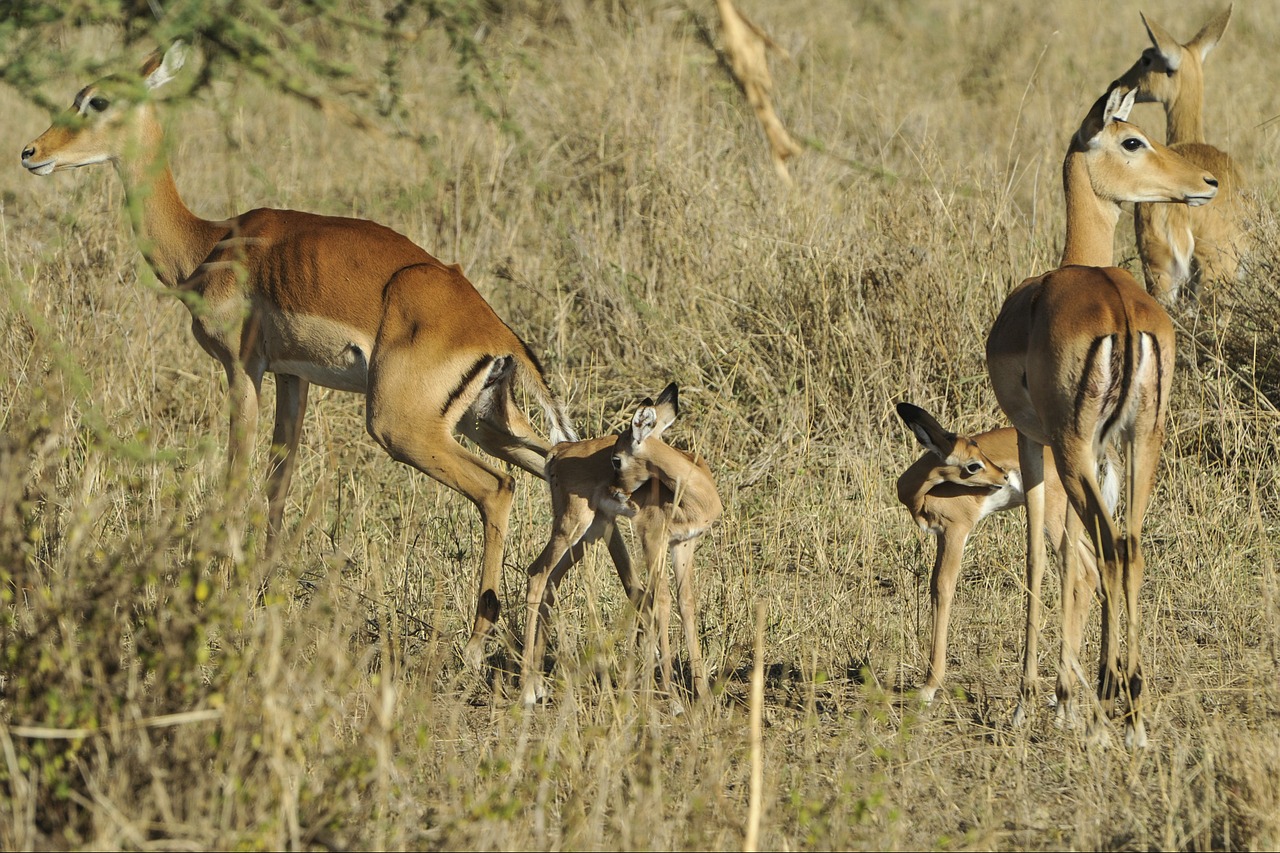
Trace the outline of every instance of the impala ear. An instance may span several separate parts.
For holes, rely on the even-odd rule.
[[[1202,62],[1213,49],[1221,38],[1230,19],[1233,5],[1229,5],[1224,11],[1208,22],[1186,46],[1190,50],[1198,53]]]
[[[1136,89],[1128,89],[1124,87],[1115,87],[1108,93],[1106,106],[1103,113],[1103,125],[1116,121],[1126,121],[1135,103],[1137,93]]]
[[[1149,20],[1144,14],[1139,13],[1152,43],[1164,60],[1169,71],[1177,71],[1182,57],[1180,43],[1162,27],[1153,20]]]
[[[658,422],[657,412],[651,400],[646,399],[645,404],[638,409],[632,419],[630,431],[631,444],[633,448],[641,443],[652,434]]]
[[[911,430],[921,445],[944,462],[949,461],[955,446],[956,434],[945,429],[927,412],[921,408],[910,403],[900,402],[896,407],[898,414]]]
[[[148,89],[154,90],[170,82],[185,63],[189,50],[188,46],[180,40],[176,40],[164,53],[157,51],[151,54],[144,63],[141,72]]]
[[[662,432],[674,422],[679,412],[678,388],[676,383],[671,383],[660,393],[655,409],[657,420],[654,431],[659,437]]]

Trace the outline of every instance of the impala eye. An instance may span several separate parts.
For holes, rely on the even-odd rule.
[[[98,95],[90,99],[89,105],[95,112],[103,112],[108,108],[109,104],[108,98]]]
[[[612,466],[615,471],[620,471],[622,467],[622,458],[619,456],[612,456],[611,459]]]
[[[963,466],[964,472],[968,475],[974,475],[980,473],[984,468],[983,462],[975,461],[971,461]]]
[[[1145,141],[1138,137],[1128,137],[1122,141],[1121,145],[1126,151],[1133,152],[1141,149],[1146,146]]]

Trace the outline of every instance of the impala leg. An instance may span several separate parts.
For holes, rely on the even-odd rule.
[[[229,403],[229,425],[226,486],[230,495],[239,496],[248,485],[248,464],[251,457],[259,410],[259,387],[254,378],[236,363],[225,364],[228,381]]]
[[[646,644],[647,660],[652,660],[656,640],[663,689],[670,695],[674,696],[669,636],[671,598],[669,586],[663,576],[664,572],[663,560],[668,546],[667,518],[659,506],[650,506],[640,510],[635,519],[635,529],[640,540],[646,571],[647,584],[646,605],[642,612],[647,618],[643,621],[649,640]]]
[[[1102,495],[1096,476],[1097,463],[1089,441],[1066,439],[1055,444],[1055,457],[1060,477],[1074,513],[1078,515],[1086,536],[1093,543],[1101,574],[1102,611],[1098,694],[1103,712],[1109,715],[1113,708],[1119,682],[1118,596],[1122,593],[1120,560],[1117,546],[1119,535]]]
[[[645,596],[644,589],[637,581],[635,575],[630,553],[620,529],[615,525],[611,525],[607,535],[607,547],[627,598],[637,610],[643,611]]]
[[[274,543],[281,532],[285,500],[296,465],[296,455],[301,433],[302,424],[307,405],[308,381],[292,375],[276,374],[277,395],[274,427],[267,480],[268,496],[268,540]]]
[[[1126,714],[1126,744],[1132,748],[1145,747],[1147,742],[1143,710],[1143,676],[1141,662],[1141,631],[1139,596],[1145,570],[1145,560],[1141,545],[1141,529],[1155,484],[1159,456],[1164,435],[1163,411],[1152,429],[1136,429],[1131,449],[1132,473],[1123,566],[1124,592],[1127,609],[1127,638],[1126,687],[1128,708]]]
[[[964,548],[970,529],[961,525],[950,525],[937,535],[936,552],[930,583],[930,593],[932,616],[931,630],[932,634],[930,660],[925,681],[919,692],[920,699],[927,703],[932,702],[943,681],[946,670],[950,612],[961,567]]]
[[[676,589],[678,607],[689,658],[695,698],[701,701],[706,700],[710,695],[708,678],[702,654],[697,628],[696,591],[693,578],[693,557],[698,539],[689,539],[673,544],[670,548],[670,557]]]
[[[539,477],[544,477],[545,460],[550,447],[549,443],[536,432],[525,414],[515,403],[507,389],[503,388],[500,397],[483,417],[476,417],[469,413],[459,422],[459,430],[488,453]]]
[[[570,568],[581,559],[585,551],[585,545],[581,540],[590,523],[590,518],[582,519],[559,516],[551,539],[529,569],[526,597],[526,622],[524,636],[522,671],[522,703],[527,706],[535,705],[546,693],[543,681],[543,666],[550,613],[554,603],[556,587]]]
[[[1078,656],[1081,647],[1084,625],[1092,592],[1081,595],[1082,585],[1088,575],[1081,552],[1083,523],[1074,509],[1064,504],[1065,520],[1065,531],[1058,548],[1061,565],[1061,584],[1062,638],[1055,691],[1057,703],[1056,712],[1059,721],[1071,715],[1075,670],[1079,667]],[[1092,571],[1096,577],[1096,568]]]
[[[1026,499],[1027,527],[1026,571],[1026,620],[1025,624],[1023,673],[1019,703],[1013,718],[1013,725],[1018,726],[1025,722],[1027,710],[1034,698],[1038,676],[1037,650],[1041,607],[1041,589],[1045,560],[1045,524],[1044,447],[1019,431],[1018,438],[1019,461]]]
[[[424,418],[422,423],[402,416],[384,406],[376,411],[372,401],[379,397],[371,396],[368,418],[369,432],[394,459],[414,467],[468,498],[479,510],[483,527],[483,550],[476,615],[470,639],[464,651],[464,661],[477,669],[483,663],[484,641],[496,623],[500,608],[497,590],[515,483],[511,477],[492,467],[457,443],[448,424],[439,417]]]

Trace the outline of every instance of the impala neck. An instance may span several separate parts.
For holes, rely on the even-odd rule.
[[[1181,143],[1205,143],[1203,116],[1203,85],[1197,86],[1186,85],[1186,80],[1178,97],[1165,105],[1166,121],[1166,140],[1169,145]]]
[[[140,250],[157,277],[168,287],[175,287],[188,278],[206,258],[227,230],[218,224],[199,218],[191,212],[180,197],[163,149],[164,142],[157,123],[142,134],[145,140],[138,147],[140,155],[126,159],[116,159],[114,163],[124,184],[127,210],[134,227]]]
[[[1084,152],[1077,149],[1074,144],[1067,155],[1063,168],[1067,215],[1066,236],[1060,266],[1079,265],[1099,267],[1112,266],[1114,234],[1121,210],[1119,203],[1102,198],[1093,189]]]

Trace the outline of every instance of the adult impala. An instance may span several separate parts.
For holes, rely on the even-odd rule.
[[[1126,742],[1132,746],[1145,745],[1138,596],[1144,569],[1140,530],[1154,485],[1164,432],[1175,357],[1175,335],[1168,313],[1124,270],[1112,266],[1114,232],[1122,202],[1182,202],[1193,206],[1209,202],[1217,191],[1217,179],[1126,122],[1137,92],[1115,87],[1098,100],[1070,141],[1063,168],[1067,213],[1065,245],[1059,268],[1023,282],[1006,300],[986,341],[988,368],[997,399],[1018,432],[1019,458],[1027,505],[1028,635],[1037,616],[1044,559],[1044,446],[1050,447],[1072,509],[1066,517],[1066,540],[1076,541],[1085,527],[1099,554],[1103,606],[1099,695],[1108,713],[1120,689],[1126,694]],[[1119,443],[1127,452],[1127,529],[1122,537],[1106,506],[1095,472],[1102,454]],[[1078,563],[1071,548],[1063,550],[1063,625],[1073,625]],[[1074,662],[1068,643],[1062,647],[1059,707],[1068,707]],[[1127,657],[1121,682],[1118,601],[1123,597],[1127,615]],[[1024,661],[1024,694],[1034,684],[1035,662],[1030,655]]]
[[[1229,281],[1235,278],[1245,246],[1243,218],[1246,212],[1240,195],[1241,171],[1228,153],[1206,143],[1203,118],[1205,60],[1221,38],[1230,19],[1232,6],[1210,19],[1189,42],[1181,44],[1155,21],[1141,15],[1152,45],[1114,85],[1136,89],[1138,102],[1159,102],[1166,113],[1166,143],[1180,155],[1215,175],[1220,181],[1218,197],[1210,206],[1192,210],[1181,205],[1137,204],[1134,209],[1136,238],[1148,289],[1167,305],[1176,302],[1182,288],[1196,283],[1193,260],[1198,267],[1199,281]]]
[[[982,519],[989,515],[1026,506],[1019,463],[1017,431],[1010,426],[973,435],[958,434],[946,429],[921,407],[899,402],[896,410],[926,451],[897,479],[897,496],[923,531],[936,535],[936,553],[930,581],[932,640],[929,666],[919,696],[924,702],[932,702],[945,677],[950,611],[968,537]],[[1084,568],[1075,578],[1075,622],[1064,627],[1064,643],[1071,643],[1073,657],[1078,653],[1089,608],[1099,577],[1093,550],[1085,537],[1075,540]],[[1045,523],[1049,541],[1057,554],[1064,545],[1066,497],[1051,456],[1044,456]],[[1118,483],[1109,464],[1102,485],[1109,507],[1114,507]],[[1027,658],[1035,662],[1038,629],[1024,638]],[[1026,713],[1021,703],[1016,716],[1020,720]],[[1056,692],[1063,693],[1067,689],[1060,683]],[[1059,670],[1059,680],[1070,675]],[[1028,629],[1039,625],[1028,622]]]
[[[545,694],[542,671],[548,620],[558,584],[569,569],[584,556],[586,544],[609,536],[609,549],[628,597],[641,611],[642,624],[656,631],[664,686],[674,697],[669,639],[670,595],[663,577],[663,554],[669,554],[696,697],[708,695],[708,683],[696,626],[696,601],[691,562],[698,541],[722,513],[722,502],[706,462],[698,456],[671,447],[661,440],[663,432],[674,422],[679,410],[677,385],[671,383],[655,402],[645,399],[622,434],[557,445],[548,456],[546,465],[554,515],[552,534],[545,548],[529,569],[522,683],[524,704],[533,705]],[[616,527],[618,517],[630,517],[641,548],[650,589],[643,593],[633,577],[629,556]]]
[[[392,457],[422,471],[473,501],[482,517],[484,546],[477,613],[464,657],[474,666],[482,662],[484,639],[498,615],[497,587],[513,494],[513,478],[460,446],[453,434],[456,428],[494,456],[542,477],[549,443],[538,434],[514,401],[513,384],[520,380],[545,409],[554,442],[575,437],[534,356],[455,266],[446,266],[402,235],[370,221],[260,208],[222,222],[197,218],[181,200],[166,160],[162,128],[148,93],[168,83],[183,64],[186,49],[180,42],[145,61],[139,82],[107,78],[80,90],[69,110],[22,152],[22,165],[37,175],[111,161],[124,183],[127,204],[136,206],[139,247],[160,281],[184,294],[197,343],[224,366],[229,386],[228,484],[234,489],[244,483],[258,415],[260,385],[264,372],[276,373],[277,400],[268,481],[268,535],[279,533],[310,383],[365,394],[367,430]]]

